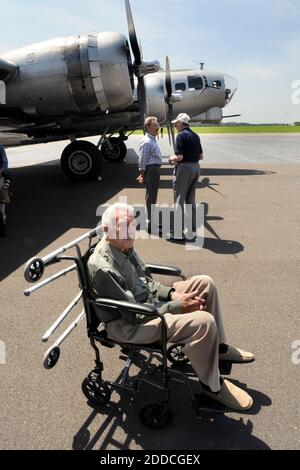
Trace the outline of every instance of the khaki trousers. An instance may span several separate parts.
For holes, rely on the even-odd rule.
[[[220,377],[218,365],[218,354],[219,344],[226,342],[226,339],[219,306],[218,297],[216,288],[211,278],[207,276],[196,276],[186,281],[176,282],[173,286],[177,291],[186,293],[197,290],[199,294],[206,294],[206,299],[207,311],[196,311],[191,313],[174,315],[168,313],[164,315],[166,321],[168,342],[173,343],[180,343],[184,344],[184,352],[190,360],[192,366],[201,382],[207,385],[215,392],[219,391],[220,387]],[[158,317],[140,325],[133,325],[129,324],[123,319],[119,319],[106,325],[107,333],[110,338],[119,342],[127,342],[133,344],[149,344],[161,340],[161,321]]]

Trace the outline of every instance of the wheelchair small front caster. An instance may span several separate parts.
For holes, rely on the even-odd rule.
[[[168,348],[167,353],[167,357],[170,362],[174,365],[178,366],[182,366],[188,364],[189,360],[182,350],[184,346],[180,344],[176,344]]]
[[[90,403],[97,406],[104,406],[108,404],[110,400],[111,395],[111,391],[108,386],[103,380],[98,377],[93,377],[93,373],[92,373],[82,381],[82,389],[83,393]]]
[[[37,257],[29,260],[26,264],[24,272],[24,276],[26,281],[32,283],[34,283],[38,281],[43,276],[44,272],[44,263],[42,259]]]
[[[173,418],[173,415],[169,408],[167,404],[159,403],[150,403],[141,408],[139,413],[139,417],[142,423],[147,427],[152,429],[159,430],[164,428],[170,424]]]
[[[44,368],[47,369],[52,369],[57,363],[60,357],[60,349],[58,346],[48,349],[44,356],[43,363]]]

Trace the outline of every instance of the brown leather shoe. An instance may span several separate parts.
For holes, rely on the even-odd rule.
[[[219,360],[224,361],[226,361],[239,364],[240,363],[250,363],[255,361],[255,357],[254,356],[251,352],[247,352],[240,349],[236,347],[229,345],[226,353],[219,354]]]
[[[252,407],[253,403],[253,399],[249,394],[226,379],[223,380],[220,391],[216,394],[208,391],[204,389],[202,389],[203,394],[214,400],[218,401],[226,407],[236,411],[247,411]]]

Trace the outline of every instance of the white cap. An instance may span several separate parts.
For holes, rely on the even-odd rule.
[[[174,124],[178,122],[184,123],[185,124],[189,124],[190,118],[191,120],[190,116],[185,113],[182,113],[178,115],[176,119],[171,122]]]

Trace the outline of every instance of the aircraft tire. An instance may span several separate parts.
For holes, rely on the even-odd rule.
[[[112,147],[112,151],[106,142],[103,142],[102,147],[101,145],[101,150],[104,160],[108,163],[113,163],[111,164],[119,163],[124,160],[127,154],[127,148],[124,142],[120,140],[117,138],[110,138],[109,140]]]
[[[61,167],[63,172],[70,180],[79,181],[85,181],[93,179],[101,175],[103,167],[103,159],[101,151],[92,143],[85,141],[75,141],[68,145],[64,150],[61,157]]]

